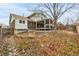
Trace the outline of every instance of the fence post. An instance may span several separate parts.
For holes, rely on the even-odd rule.
[[[2,40],[2,26],[0,26],[0,36],[1,38],[0,39]]]

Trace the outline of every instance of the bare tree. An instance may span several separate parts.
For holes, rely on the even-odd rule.
[[[52,18],[53,21],[54,19],[54,26],[56,30],[57,28],[57,22],[59,19],[61,17],[68,11],[74,8],[72,7],[75,7],[75,4],[73,4],[65,3],[67,4],[63,3],[45,3],[43,4],[39,4],[39,9],[40,11],[44,11],[45,14]],[[45,11],[46,11],[46,12],[45,13]]]
[[[69,17],[67,18],[66,19],[66,24],[64,25],[70,25],[74,24],[75,20]]]
[[[78,22],[79,20],[79,10],[76,14],[76,18],[75,22]]]

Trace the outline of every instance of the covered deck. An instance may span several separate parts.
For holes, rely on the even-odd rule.
[[[27,28],[31,29],[40,30],[50,30],[54,29],[53,22],[51,19],[46,19],[42,20],[33,22],[32,21],[28,22],[29,24],[28,23],[29,27]]]

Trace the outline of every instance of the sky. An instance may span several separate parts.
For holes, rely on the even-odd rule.
[[[31,11],[28,11],[34,9],[36,6],[36,4],[30,3],[0,3],[0,23],[7,25],[9,25],[9,19],[10,13],[12,13],[23,16],[23,15],[26,16],[30,15],[31,13]],[[61,21],[64,22],[63,19],[67,19],[65,18],[70,17],[74,19],[75,15],[76,17],[75,13],[76,11],[75,10],[71,12],[70,11],[65,14],[62,18]],[[66,22],[66,21],[65,20],[65,22]]]
[[[20,3],[14,3],[16,4],[11,3],[13,4],[9,3],[0,3],[0,23],[7,25],[9,25],[9,19],[10,13],[13,13],[19,15],[20,15],[24,16],[22,15],[27,16],[32,13],[28,10],[32,10],[31,9],[36,7],[36,5],[32,3],[31,4],[29,3],[22,3],[24,4]]]

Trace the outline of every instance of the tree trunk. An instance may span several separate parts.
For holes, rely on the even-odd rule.
[[[54,20],[54,30],[57,30],[57,20]]]

